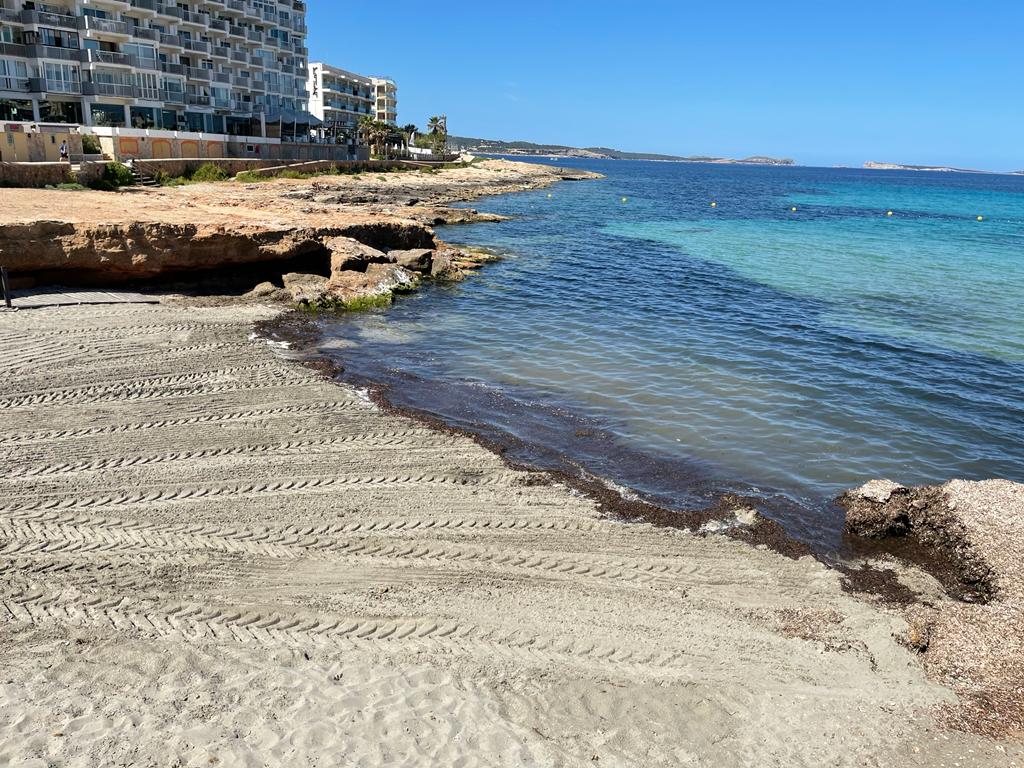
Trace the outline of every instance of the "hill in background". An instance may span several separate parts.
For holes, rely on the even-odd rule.
[[[778,165],[795,165],[794,160],[757,156],[740,159],[735,159],[706,156],[680,156],[663,154],[630,152],[604,147],[594,147],[580,148],[563,145],[543,144],[521,141],[505,141],[466,137],[448,136],[449,145],[457,150],[487,154],[497,154],[578,157],[601,159],[632,160],[651,160],[673,162],[740,163]]]

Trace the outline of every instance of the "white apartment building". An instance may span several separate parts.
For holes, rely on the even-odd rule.
[[[307,115],[306,8],[305,0],[53,0],[46,2],[26,0],[0,0],[0,120],[203,132],[233,136],[279,136]]]
[[[353,137],[361,119],[368,117],[397,124],[397,87],[393,81],[360,75],[322,62],[311,62],[309,66],[309,75],[307,85],[310,112],[323,122],[322,130],[325,136],[334,138]]]

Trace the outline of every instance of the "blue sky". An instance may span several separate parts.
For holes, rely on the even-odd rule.
[[[752,2],[536,2],[500,3],[451,1],[438,4],[393,0],[384,4],[309,0],[310,58],[366,74],[390,75],[399,83],[399,122],[424,124],[430,114],[447,113],[452,134],[689,155],[742,156],[761,154],[792,157],[803,164],[858,164],[871,160],[1009,170],[1024,170],[1024,3],[1020,0],[892,0]]]

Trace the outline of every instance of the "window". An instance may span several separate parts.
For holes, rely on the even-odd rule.
[[[39,106],[40,119],[42,122],[79,124],[83,122],[81,105],[77,102],[45,101],[40,101]]]
[[[32,105],[31,101],[27,100],[14,100],[0,99],[0,120],[11,121],[22,121],[26,122],[34,120]],[[13,134],[8,132],[9,141],[13,142]]]
[[[142,99],[153,100],[160,100],[159,83],[158,76],[154,73],[135,73],[134,78],[134,84],[137,89],[137,97]]]
[[[78,66],[49,62],[45,62],[44,67],[46,82],[46,90],[50,92],[63,93],[80,93],[80,72]]]
[[[38,33],[39,43],[46,46],[54,47],[78,49],[80,47],[78,34],[76,33],[46,28],[41,28]]]
[[[91,113],[92,123],[97,126],[118,127],[125,127],[125,111],[122,105],[95,103],[91,105]]]
[[[26,63],[22,61],[4,59],[0,59],[0,90],[16,91],[23,90],[27,85],[28,72]]]
[[[157,58],[156,48],[154,46],[134,43],[128,43],[121,46],[121,52],[128,55],[137,57],[137,58],[146,62],[155,62]]]

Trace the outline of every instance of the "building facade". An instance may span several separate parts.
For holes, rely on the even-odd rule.
[[[301,133],[301,121],[308,108],[305,0],[53,0],[49,3],[27,0],[0,0],[0,120],[42,123],[72,123],[101,127],[213,133],[241,137],[277,137],[291,130]]]

